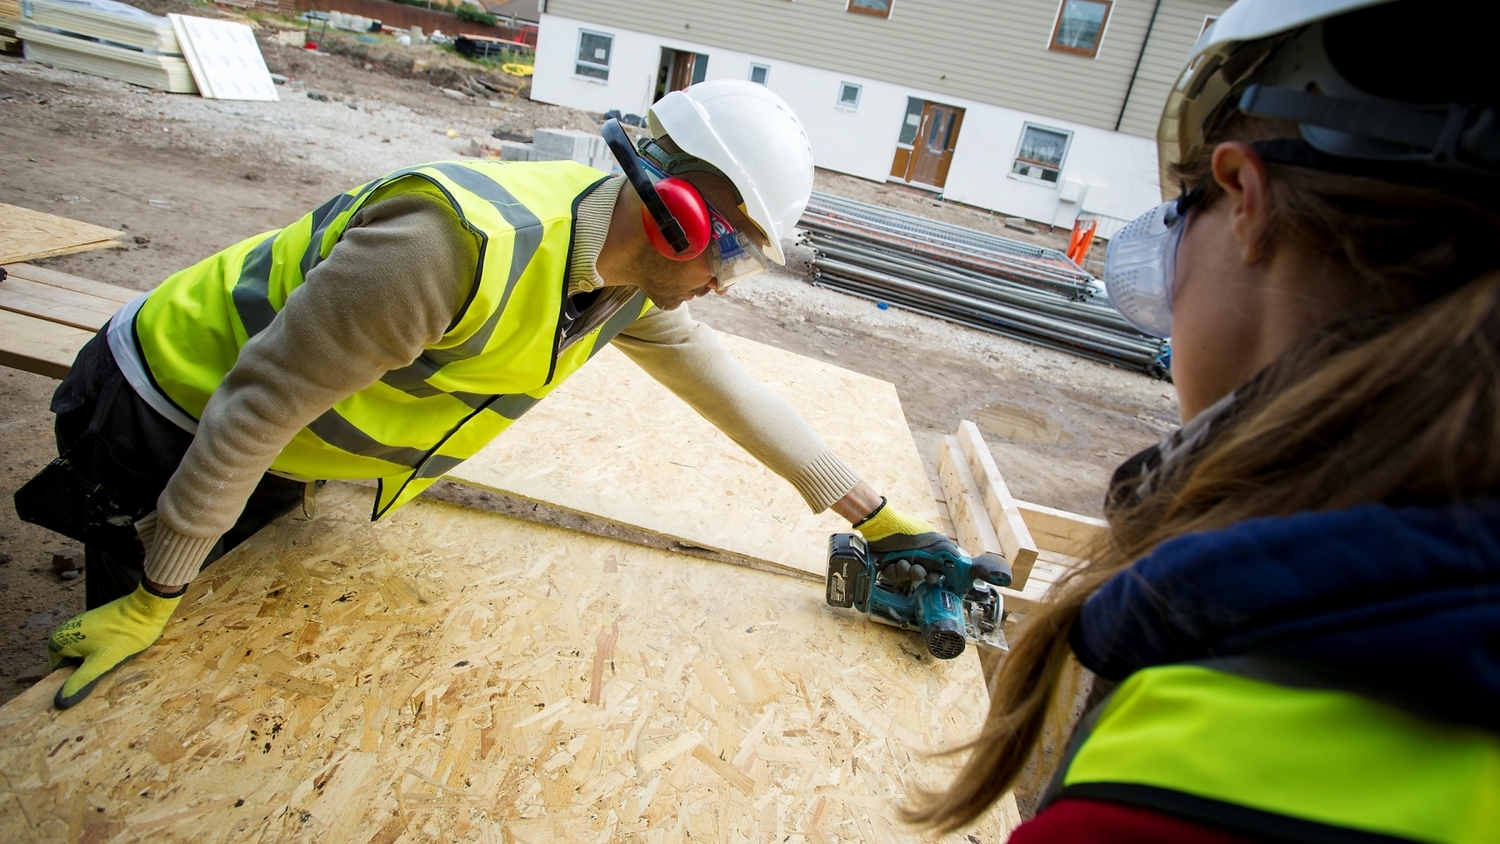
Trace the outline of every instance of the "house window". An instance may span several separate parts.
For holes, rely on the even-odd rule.
[[[1113,0],[1062,0],[1048,49],[1091,57],[1096,57],[1111,10]]]
[[[846,8],[848,12],[889,19],[893,0],[849,0]]]
[[[925,105],[925,101],[919,98],[909,97],[906,111],[897,143],[904,145],[913,145],[921,124],[921,120]]]
[[[749,72],[749,81],[765,86],[767,83],[769,71],[769,66],[758,64],[751,64]]]
[[[840,88],[838,100],[836,104],[838,107],[850,110],[857,110],[862,89],[862,86],[854,83],[842,82]]]
[[[608,80],[613,37],[613,35],[580,29],[577,59],[574,72],[579,75],[602,80]]]
[[[1071,137],[1070,132],[1025,124],[1011,174],[1028,179],[1034,179],[1055,184],[1059,181],[1061,169]]]

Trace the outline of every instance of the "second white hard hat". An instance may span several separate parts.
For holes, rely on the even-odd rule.
[[[780,241],[795,227],[809,200],[813,183],[813,153],[806,133],[793,111],[780,97],[761,85],[742,80],[717,80],[700,83],[666,95],[648,111],[649,128],[654,136],[668,135],[682,152],[714,167],[730,180],[742,198],[741,210],[761,229],[770,242],[765,254],[778,264],[786,264]]]

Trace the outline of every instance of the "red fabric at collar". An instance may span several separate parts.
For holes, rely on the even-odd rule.
[[[1008,844],[1256,844],[1256,839],[1246,838],[1153,810],[1082,798],[1062,798],[1016,829],[1008,840]]]

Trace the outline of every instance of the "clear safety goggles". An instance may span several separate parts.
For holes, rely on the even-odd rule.
[[[738,231],[710,204],[706,203],[714,235],[708,246],[711,270],[716,290],[721,293],[740,281],[766,271],[770,268],[770,263],[752,239],[744,233]]]
[[[751,237],[739,231],[711,204],[704,201],[710,218],[712,237],[706,249],[709,255],[711,272],[716,290],[721,293],[740,281],[769,270],[771,264]],[[639,161],[654,183],[668,177],[652,159],[643,157]]]
[[[1202,196],[1202,190],[1185,191],[1176,199],[1162,204],[1133,221],[1114,235],[1109,244],[1105,263],[1104,284],[1111,301],[1127,322],[1146,334],[1162,338],[1170,338],[1177,252],[1186,226],[1187,212]]]

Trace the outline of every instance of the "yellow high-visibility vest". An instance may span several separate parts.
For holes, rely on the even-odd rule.
[[[1294,686],[1210,667],[1184,663],[1151,668],[1133,673],[1084,723],[1047,799],[1075,797],[1134,805],[1178,815],[1252,837],[1313,841],[1412,841],[1445,844],[1495,844],[1500,841],[1500,736],[1478,728],[1439,724],[1343,689]]]
[[[249,339],[266,328],[313,267],[328,257],[355,213],[375,193],[423,192],[448,202],[479,243],[479,265],[471,296],[443,336],[407,367],[389,372],[373,385],[341,401],[297,433],[272,464],[273,471],[308,479],[380,479],[380,488],[372,516],[375,520],[407,501],[493,439],[652,305],[642,292],[596,330],[561,349],[563,310],[576,203],[606,177],[596,170],[570,162],[516,163],[468,161],[434,163],[398,171],[338,196],[286,228],[252,237],[166,279],[134,312],[134,343],[157,398],[196,421]]]

